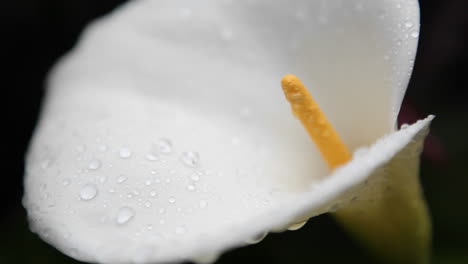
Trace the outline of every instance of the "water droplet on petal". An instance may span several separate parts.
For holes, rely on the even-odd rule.
[[[123,207],[119,209],[119,210],[116,217],[116,223],[120,225],[126,224],[127,223],[134,217],[135,213],[135,212],[132,208],[128,207]]]
[[[41,167],[42,169],[46,169],[50,167],[52,162],[52,161],[47,159],[47,160],[42,161],[41,163]]]
[[[150,161],[156,161],[160,159],[154,154],[150,153],[146,155],[146,159]]]
[[[171,141],[170,141],[167,139],[160,139],[156,144],[155,146],[159,152],[164,154],[168,154],[172,153],[173,149]]]
[[[406,28],[410,28],[413,27],[414,24],[410,21],[406,21],[408,22],[405,22],[405,26]]]
[[[187,189],[190,191],[194,191],[196,189],[195,186],[190,184],[190,185],[187,186]]]
[[[171,197],[168,199],[169,203],[174,204],[176,201],[177,200],[173,197]]]
[[[101,183],[105,183],[107,180],[107,176],[104,175],[99,177],[99,182]]]
[[[117,183],[121,184],[122,183],[126,181],[127,179],[127,177],[123,175],[120,175],[117,179]]]
[[[415,31],[411,33],[411,37],[416,38],[420,37],[419,36],[419,32]]]
[[[152,205],[150,201],[146,201],[144,204],[146,208],[147,207],[148,208],[152,206],[150,205]]]
[[[191,175],[191,179],[194,181],[199,181],[200,179],[199,175],[196,174],[192,174],[194,175]]]
[[[97,196],[98,190],[96,186],[92,184],[87,184],[81,189],[79,195],[81,199],[82,200],[87,201],[91,200]]]
[[[267,236],[268,232],[263,232],[259,234],[246,241],[249,244],[255,244],[260,242]]]
[[[68,179],[63,179],[62,184],[63,186],[67,186],[72,182]]]
[[[126,147],[119,149],[119,156],[124,159],[127,159],[131,157],[132,155],[132,151],[128,148],[124,148]]]
[[[199,202],[199,207],[202,209],[206,208],[208,203],[206,202],[208,201],[202,200]]]
[[[150,190],[150,195],[151,197],[155,197],[157,195],[156,191],[152,190],[151,192]]]
[[[93,159],[89,162],[88,167],[91,170],[96,170],[100,168],[102,164],[100,160],[98,159]]]
[[[149,179],[148,178],[145,182],[146,187],[147,186],[150,186],[152,183],[153,182]]]
[[[194,263],[199,264],[210,264],[215,263],[215,261],[219,258],[219,254],[213,253],[209,254],[208,254],[197,257],[194,259],[193,260]]]
[[[193,152],[189,151],[191,152],[183,152],[180,159],[181,159],[182,163],[187,166],[193,168],[198,166],[199,160],[199,155],[197,152]]]
[[[288,227],[288,230],[293,231],[295,231],[303,227],[307,222],[308,221],[304,221],[304,222],[297,223],[292,225]]]

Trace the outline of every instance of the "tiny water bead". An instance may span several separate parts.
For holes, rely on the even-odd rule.
[[[169,203],[173,204],[177,201],[176,200],[174,197],[170,197],[168,200]]]
[[[164,154],[168,154],[172,153],[173,149],[171,141],[167,139],[160,139],[155,145],[156,148],[160,153]]]
[[[103,175],[99,177],[99,182],[101,183],[103,183],[107,182],[107,176]]]
[[[119,150],[119,154],[120,158],[125,159],[127,159],[131,157],[132,155],[132,151],[128,148],[124,147]]]
[[[62,185],[65,186],[71,185],[69,184],[71,183],[70,179],[63,179],[62,181]]]
[[[84,186],[83,186],[79,193],[81,200],[88,201],[94,199],[98,193],[98,188],[93,184],[88,184]]]
[[[124,182],[129,178],[125,177],[127,176],[121,175],[117,178],[117,183],[120,184]]]
[[[249,244],[256,244],[262,241],[268,234],[268,232],[263,232],[251,238],[246,241]]]
[[[88,167],[91,170],[96,170],[98,169],[102,166],[102,162],[98,159],[93,159],[89,162]]]
[[[406,28],[410,28],[414,26],[414,25],[411,21],[407,21],[406,23],[405,21],[405,26]]]
[[[199,154],[196,152],[188,151],[190,152],[183,152],[181,155],[180,159],[184,165],[185,165],[188,167],[194,168],[198,166],[199,162]]]
[[[199,203],[199,207],[202,209],[206,208],[208,204],[207,201],[203,200],[202,199]]]
[[[159,160],[158,156],[156,156],[156,155],[152,153],[148,153],[146,156],[146,159],[149,161],[155,161]]]
[[[123,225],[127,223],[135,216],[135,212],[132,208],[128,207],[123,207],[119,209],[119,210],[116,217],[116,223],[120,225]]]
[[[411,37],[416,38],[420,37],[419,36],[419,32],[415,31],[411,33]]]
[[[196,174],[192,174],[194,175],[191,175],[191,179],[194,181],[199,181],[200,180],[200,176]]]
[[[288,227],[289,232],[290,231],[294,231],[298,230],[304,226],[307,222],[308,221],[303,221],[305,222],[300,222],[292,225]]]

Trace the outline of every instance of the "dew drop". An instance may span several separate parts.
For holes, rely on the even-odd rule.
[[[63,179],[62,184],[63,186],[67,186],[70,185],[71,181],[68,179]]]
[[[149,179],[147,179],[144,184],[147,186],[150,186],[152,183],[153,182]]]
[[[104,175],[99,177],[99,182],[101,183],[105,183],[107,180],[107,176]]]
[[[144,204],[144,206],[148,208],[152,206],[150,205],[152,205],[150,201],[146,201]]]
[[[308,221],[304,221],[304,222],[297,223],[290,226],[288,228],[289,231],[294,231],[298,230],[304,226],[307,222]]]
[[[194,259],[193,260],[194,263],[199,264],[210,264],[215,263],[215,261],[219,258],[219,254],[213,253],[209,254],[207,254],[199,256]]]
[[[406,23],[405,21],[405,26],[406,28],[410,28],[414,26],[414,25],[411,21],[407,21]]]
[[[168,200],[169,203],[173,204],[177,201],[176,200],[174,197],[170,197]]]
[[[128,148],[127,148],[124,147],[119,150],[119,154],[120,158],[125,159],[127,159],[131,157],[132,155],[132,151]]]
[[[52,162],[51,161],[47,159],[48,160],[43,160],[45,161],[41,162],[41,167],[42,169],[46,169],[50,167]]]
[[[79,195],[81,199],[82,200],[87,201],[91,200],[95,198],[98,192],[98,190],[96,186],[92,184],[87,184],[81,189]]]
[[[415,31],[411,33],[411,37],[416,38],[420,37],[419,36],[419,32]]]
[[[200,176],[196,174],[192,174],[194,175],[191,175],[191,179],[194,181],[199,181],[200,180]]]
[[[98,159],[93,159],[89,162],[88,167],[91,170],[96,170],[98,169],[102,166],[102,162]]]
[[[156,191],[152,190],[151,192],[150,190],[150,195],[151,197],[155,197],[157,195]]]
[[[150,153],[146,155],[146,159],[150,161],[156,161],[160,159],[155,155],[151,153]]]
[[[180,158],[180,159],[184,165],[185,165],[192,168],[197,167],[199,162],[199,155],[197,152],[193,152],[189,151],[191,152],[183,152]]]
[[[147,228],[148,230],[152,230],[153,229],[153,225],[149,224],[148,223]]]
[[[172,153],[173,149],[171,141],[167,139],[160,139],[156,144],[155,146],[159,152],[164,154],[168,154]]]
[[[207,201],[203,200],[202,199],[199,203],[199,207],[202,209],[206,208],[208,204]]]
[[[126,181],[127,179],[127,177],[123,175],[120,175],[117,179],[117,183],[121,184],[122,183]]]
[[[187,186],[187,189],[190,191],[194,191],[196,189],[195,186],[190,184],[190,185]]]
[[[119,210],[116,217],[116,223],[120,225],[126,224],[127,223],[134,217],[135,213],[135,212],[132,208],[128,207],[123,207],[119,209]]]
[[[249,244],[255,244],[260,242],[267,236],[268,232],[263,232],[251,238],[246,241]]]

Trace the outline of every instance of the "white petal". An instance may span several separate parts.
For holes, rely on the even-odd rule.
[[[389,137],[392,144],[377,144],[375,152],[382,153],[363,163],[353,162],[311,191],[309,187],[326,175],[326,169],[317,152],[298,123],[293,119],[279,87],[279,80],[284,73],[292,71],[299,73],[307,83],[317,84],[313,92],[351,147],[366,143],[388,129],[386,101],[390,85],[371,77],[390,65],[398,65],[403,72],[408,66],[394,56],[391,62],[377,61],[385,51],[396,48],[392,40],[401,34],[395,23],[409,12],[409,20],[417,6],[408,0],[400,10],[393,1],[362,1],[364,9],[350,9],[348,1],[290,1],[286,7],[281,2],[247,1],[240,3],[177,1],[136,1],[89,28],[80,44],[56,69],[52,76],[41,120],[28,153],[25,203],[34,229],[46,240],[67,254],[82,260],[110,263],[165,261],[210,257],[270,230],[282,228],[304,214],[325,212],[339,195],[360,182],[407,143],[413,132],[399,132]],[[349,66],[351,62],[362,70],[351,75],[336,68],[335,75],[322,79],[335,61]],[[322,14],[328,14],[329,24],[317,24],[323,20],[312,13],[303,21],[298,11],[317,12],[319,6]],[[356,98],[340,103],[340,93],[345,83],[356,93]],[[363,113],[363,106],[369,101],[364,95],[372,94],[376,104],[370,114]],[[353,46],[354,41],[363,40],[365,44],[374,39],[381,47]],[[315,44],[309,48],[288,46],[294,44],[310,43],[305,38],[313,37]],[[331,43],[343,39],[350,40],[350,46],[334,47]],[[386,22],[379,22],[376,9],[387,14]],[[404,81],[403,77],[385,71],[389,79]],[[360,54],[372,62],[356,62],[355,54]],[[399,51],[407,51],[415,42],[409,40]],[[315,57],[319,49],[330,56],[324,58]],[[322,89],[330,91],[328,100]],[[340,119],[341,115],[347,115],[346,122]],[[369,88],[383,88],[377,92]],[[313,67],[317,72],[306,72]]]
[[[232,178],[222,174],[205,172],[196,183],[198,191],[192,192],[184,188],[193,172],[179,166],[175,175],[160,169],[158,174],[153,177],[144,168],[150,168],[139,155],[140,160],[129,160],[128,168],[118,160],[102,155],[102,168],[92,172],[77,172],[71,168],[88,160],[86,157],[99,155],[97,150],[89,149],[79,155],[81,148],[74,149],[72,144],[58,150],[56,145],[48,149],[33,150],[29,158],[28,174],[25,182],[26,192],[24,203],[27,209],[33,230],[43,238],[66,254],[81,260],[105,263],[142,263],[190,260],[200,260],[205,256],[217,255],[227,249],[245,244],[265,231],[281,231],[291,224],[315,215],[334,210],[351,202],[375,182],[379,182],[380,173],[373,173],[385,168],[391,160],[411,151],[416,154],[409,159],[417,159],[421,143],[428,131],[432,117],[385,137],[372,146],[356,155],[352,161],[345,166],[336,170],[331,176],[315,185],[311,185],[301,192],[282,192],[269,182],[263,182],[256,186],[249,186],[253,179],[246,179],[239,175],[239,181],[232,182]],[[82,188],[89,188],[90,184],[99,189],[92,199],[80,199]],[[127,170],[130,177],[121,183],[117,175]],[[100,183],[100,174],[111,177],[104,183]],[[74,164],[69,164],[72,157],[83,157]],[[174,157],[166,157],[168,163],[177,162]],[[155,181],[150,184],[143,181],[149,177]],[[44,154],[48,163],[40,162]],[[157,196],[151,195],[154,189]],[[418,144],[411,144],[415,140]]]

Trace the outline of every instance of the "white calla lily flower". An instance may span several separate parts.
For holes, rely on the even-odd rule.
[[[105,263],[162,263],[186,261],[210,262],[227,249],[259,241],[266,233],[298,228],[310,217],[335,210],[339,220],[377,253],[389,259],[414,259],[419,264],[427,260],[429,226],[417,176],[420,150],[432,116],[396,132],[396,118],[412,69],[419,33],[419,8],[416,0],[312,0],[277,1],[257,0],[220,1],[158,0],[132,1],[88,27],[77,47],[60,62],[51,75],[42,114],[27,157],[24,201],[33,231],[64,253],[82,261]],[[331,172],[300,124],[293,117],[280,87],[280,78],[287,73],[294,73],[301,77],[347,146],[354,154],[352,160]],[[408,238],[406,242],[394,242],[401,238]]]

